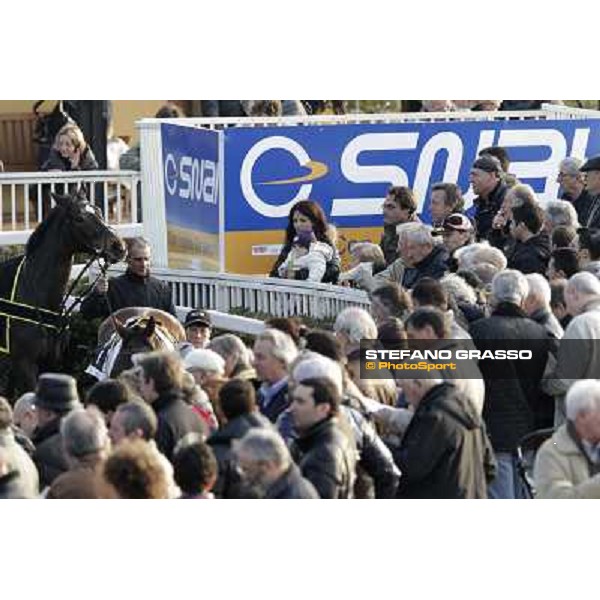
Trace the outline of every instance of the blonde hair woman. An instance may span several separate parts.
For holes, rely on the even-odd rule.
[[[100,168],[91,149],[85,140],[81,129],[73,123],[68,123],[61,128],[56,135],[55,140],[47,161],[43,166],[41,170],[48,171],[96,170]]]

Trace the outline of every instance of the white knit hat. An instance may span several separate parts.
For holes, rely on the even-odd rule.
[[[187,353],[184,359],[184,368],[187,370],[200,369],[217,373],[220,375],[224,375],[225,367],[225,362],[223,358],[213,350],[207,349],[194,349]]]

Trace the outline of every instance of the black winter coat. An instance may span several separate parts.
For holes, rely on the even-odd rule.
[[[590,210],[595,201],[587,189],[584,189],[577,199],[575,201],[568,193],[564,193],[561,198],[561,199],[572,203],[576,211],[579,222],[584,227],[589,217]]]
[[[417,408],[399,448],[395,452],[395,459],[402,472],[398,494],[399,498],[430,498],[443,499],[466,498],[487,498],[487,483],[495,474],[496,464],[485,431],[483,423],[470,402],[450,383],[443,383],[432,388],[423,398]]]
[[[551,346],[550,340],[543,327],[526,316],[524,312],[514,304],[502,303],[496,307],[491,317],[471,323],[470,332],[477,348],[481,350],[493,348],[493,340],[505,340],[512,350],[531,350],[533,355],[532,360],[505,360],[499,361],[483,360],[478,363],[485,380],[485,399],[483,415],[494,450],[498,452],[511,452],[515,450],[520,439],[535,428],[534,412],[540,393],[540,384],[548,358]]]
[[[474,203],[476,210],[474,218],[476,229],[476,235],[477,241],[488,239],[492,231],[492,222],[494,217],[500,208],[506,194],[508,187],[500,181],[490,194],[488,198],[484,199],[480,197],[474,198]]]
[[[268,489],[265,496],[266,499],[319,499],[319,495],[312,483],[303,477],[296,465],[292,464],[288,470],[277,480]]]
[[[89,146],[87,146],[82,155],[78,166],[74,170],[69,159],[63,157],[55,148],[51,148],[48,158],[42,167],[42,171],[58,170],[63,171],[75,171],[98,170],[99,166],[93,152]]]
[[[301,470],[303,476],[311,482],[319,494],[320,498],[327,499],[345,499],[352,498],[352,491],[354,486],[356,463],[356,450],[349,438],[341,430],[335,417],[330,417],[316,424],[294,441],[292,448],[292,453]]]
[[[508,259],[507,268],[516,269],[525,274],[539,273],[545,275],[551,255],[551,247],[550,238],[546,232],[543,231],[524,242],[517,241],[508,255]]]
[[[128,270],[122,275],[109,280],[108,297],[113,312],[122,308],[133,307],[151,307],[165,311],[177,317],[169,286],[164,282],[150,276],[145,278],[137,276]],[[105,295],[93,292],[81,303],[81,312],[85,319],[104,318],[110,316]]]
[[[152,405],[158,420],[158,427],[156,437],[156,443],[159,450],[171,461],[173,457],[174,450],[178,442],[188,433],[204,434],[204,428],[203,423],[198,415],[181,397],[178,391],[171,391],[160,396]]]
[[[241,498],[241,481],[232,456],[232,441],[241,439],[249,430],[257,428],[272,428],[269,420],[258,412],[241,415],[228,422],[210,436],[207,441],[213,451],[218,464],[218,479],[212,490],[216,497],[223,498]]]
[[[426,277],[430,277],[436,280],[440,279],[448,272],[448,266],[449,254],[444,246],[438,245],[433,247],[432,252],[414,267],[406,268],[402,278],[402,287],[409,289],[413,288],[420,279]]]
[[[61,417],[58,417],[47,424],[39,428],[34,432],[32,441],[36,448],[33,457],[34,462],[39,472],[40,486],[40,490],[50,486],[57,477],[68,470],[69,466],[66,455],[63,449],[60,429]]]

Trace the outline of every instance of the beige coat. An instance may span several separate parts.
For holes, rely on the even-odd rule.
[[[534,468],[534,475],[537,498],[546,499],[550,498],[557,499],[591,498],[600,499],[600,473],[590,478],[587,460],[567,432],[565,424],[556,431],[552,437],[543,444],[537,455]]]

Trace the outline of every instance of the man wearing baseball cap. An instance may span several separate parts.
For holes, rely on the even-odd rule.
[[[210,341],[212,322],[210,314],[205,309],[192,309],[187,313],[184,323],[184,327],[186,334],[186,341],[181,344],[179,350],[183,359],[192,349],[203,349],[207,347]]]
[[[476,211],[474,216],[477,240],[487,239],[491,231],[493,219],[501,206],[508,188],[503,181],[504,173],[500,161],[491,155],[484,155],[475,161],[470,172],[469,180],[474,193],[478,196],[474,199]]]
[[[589,159],[579,170],[585,174],[585,182],[586,190],[592,199],[589,205],[589,210],[584,214],[580,215],[580,221],[582,226],[590,228],[600,228],[600,155]]]
[[[34,402],[38,418],[38,426],[35,431],[32,440],[36,448],[33,458],[40,474],[40,489],[44,490],[48,486],[61,474],[69,469],[69,464],[61,441],[60,426],[63,418],[74,409],[82,407],[78,395],[76,382],[74,378],[68,375],[53,373],[44,373],[38,379]]]
[[[442,235],[443,240],[443,244],[451,255],[456,250],[461,247],[471,243],[473,235],[473,225],[469,219],[464,215],[460,213],[453,213],[445,218],[442,224],[441,230],[435,233]]]

